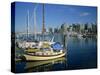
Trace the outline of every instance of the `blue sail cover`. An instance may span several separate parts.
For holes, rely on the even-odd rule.
[[[53,44],[52,47],[54,50],[59,50],[64,49],[60,46],[62,45],[58,42],[57,42]]]

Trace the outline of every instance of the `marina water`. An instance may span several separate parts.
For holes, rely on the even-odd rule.
[[[81,69],[90,68],[96,68],[97,66],[97,38],[92,36],[93,37],[78,37],[66,36],[65,44],[66,46],[66,52],[67,52],[65,57],[60,58],[51,60],[43,61],[39,61],[23,62],[25,61],[16,62],[16,72],[34,72],[49,71],[65,70]],[[48,40],[49,39],[53,37],[54,36],[54,40],[55,42],[59,42],[62,43],[62,39],[63,40],[61,36],[61,35],[45,35],[45,37],[48,36],[47,38],[44,38]],[[16,53],[23,53],[23,51],[19,50],[21,51],[16,51]],[[42,35],[37,35],[38,40],[41,40],[41,38],[38,38]]]

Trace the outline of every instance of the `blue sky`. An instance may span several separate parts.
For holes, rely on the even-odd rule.
[[[57,5],[51,4],[45,4],[45,26],[48,30],[49,27],[54,27],[52,28],[59,27],[62,25],[60,24],[67,23],[65,24],[80,23],[93,23],[97,22],[97,9],[96,7],[82,6],[66,5],[59,5],[55,4]],[[15,27],[16,32],[24,32],[26,31],[27,23],[27,11],[29,11],[29,24],[30,32],[33,32],[34,30],[33,31],[34,27],[34,20],[33,22],[34,18],[33,20],[34,14],[33,16],[35,7],[36,9],[36,20],[37,26],[36,28],[38,32],[40,32],[42,28],[42,4],[34,3],[16,2],[15,9],[15,25],[16,29]]]

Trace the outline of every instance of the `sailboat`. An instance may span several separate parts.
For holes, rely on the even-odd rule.
[[[51,41],[44,40],[42,41],[30,42],[32,41],[23,43],[25,44],[23,48],[25,48],[25,52],[23,56],[21,58],[22,60],[33,61],[44,60],[48,60],[58,58],[65,56],[66,53],[64,47],[63,49],[63,45],[58,42],[55,42],[53,41],[54,37],[53,35],[53,39],[52,37]],[[44,24],[44,3],[43,5],[43,29],[42,27],[43,31],[42,29],[42,34],[43,36],[45,31]],[[35,17],[34,19],[36,20]],[[35,23],[36,25],[36,22]]]

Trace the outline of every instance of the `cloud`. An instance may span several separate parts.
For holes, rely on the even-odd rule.
[[[80,16],[87,16],[91,14],[87,12],[82,12],[84,13],[80,13]]]

